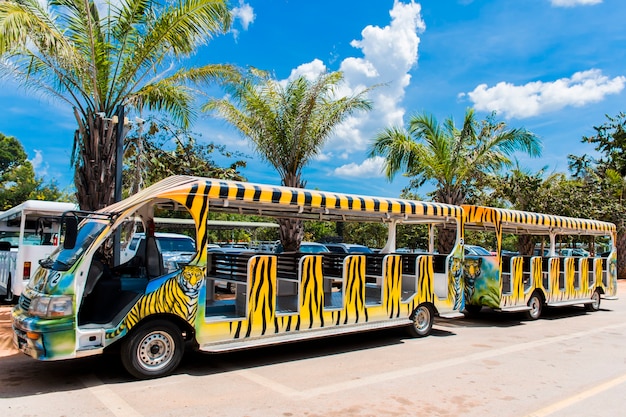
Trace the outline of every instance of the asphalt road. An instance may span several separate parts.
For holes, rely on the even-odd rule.
[[[524,321],[522,316],[499,314],[484,310],[476,319],[437,320],[432,336],[412,340],[400,329],[375,332],[219,355],[207,355],[189,352],[175,375],[151,381],[135,381],[125,373],[116,356],[111,355],[56,362],[39,362],[8,349],[0,350],[0,407],[3,416],[252,416],[536,416],[620,416],[626,414],[626,281],[620,281],[617,301],[602,301],[601,311],[587,314],[582,307],[547,310],[539,321]]]

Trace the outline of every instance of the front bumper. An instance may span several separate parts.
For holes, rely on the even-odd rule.
[[[17,304],[12,311],[13,344],[18,350],[35,359],[42,360],[52,360],[72,358],[76,356],[75,349],[75,340],[76,336],[75,325],[75,321],[73,317],[67,317],[56,319],[44,319],[30,315]]]

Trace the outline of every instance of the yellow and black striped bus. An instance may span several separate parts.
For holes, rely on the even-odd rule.
[[[185,341],[191,341],[203,352],[219,352],[395,326],[405,326],[413,336],[428,336],[435,316],[460,317],[464,306],[462,271],[463,252],[462,237],[463,208],[444,204],[388,198],[361,196],[205,178],[180,176],[168,178],[124,200],[95,213],[67,212],[64,244],[41,264],[13,311],[13,321],[18,349],[39,360],[56,360],[98,354],[112,346],[120,346],[122,362],[131,374],[142,379],[169,374],[180,362]],[[261,217],[275,221],[283,219],[337,223],[378,223],[388,229],[386,245],[376,254],[305,253],[272,253],[247,250],[207,251],[210,241],[207,223],[212,212]],[[155,216],[163,216],[168,211],[182,211],[195,223],[196,254],[180,262],[178,270],[167,273],[155,238]],[[424,249],[417,253],[401,253],[396,247],[398,229],[404,227],[421,227],[424,232]],[[121,263],[118,253],[136,232],[144,235],[132,258]],[[448,253],[436,253],[437,230],[453,231],[454,241]],[[217,282],[230,284],[233,294],[216,292]]]
[[[464,228],[466,241],[479,232],[482,239],[493,243],[493,254],[476,254],[466,253],[463,261],[464,277],[465,309],[469,312],[476,313],[484,306],[506,312],[524,311],[530,320],[539,318],[544,306],[565,306],[581,304],[591,311],[599,310],[601,298],[614,299],[617,291],[616,252],[615,248],[616,226],[612,223],[503,209],[464,205]]]

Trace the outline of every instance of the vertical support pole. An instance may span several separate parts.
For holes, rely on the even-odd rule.
[[[114,201],[117,202],[121,200],[122,194],[122,178],[123,158],[123,154],[125,130],[124,124],[125,118],[125,112],[124,105],[120,104],[117,109],[118,122],[117,126],[116,143],[116,161],[115,182]]]
[[[121,201],[122,197],[122,188],[123,154],[125,130],[125,113],[124,104],[119,104],[117,110],[118,119],[116,137],[115,187],[114,192],[114,201],[117,202]],[[121,239],[121,229],[119,226],[115,232],[113,252],[113,258],[114,266],[120,265]]]

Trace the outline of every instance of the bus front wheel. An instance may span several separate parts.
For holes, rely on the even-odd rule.
[[[146,379],[164,376],[172,372],[179,364],[182,358],[184,350],[184,342],[182,334],[179,328],[171,322],[163,320],[157,320],[145,324],[137,329],[133,329],[122,345],[121,354],[121,360],[126,370],[132,375],[140,379]]]
[[[410,317],[411,323],[408,329],[409,334],[414,337],[424,337],[429,335],[433,327],[434,313],[432,309],[428,304],[422,304],[415,309]]]

